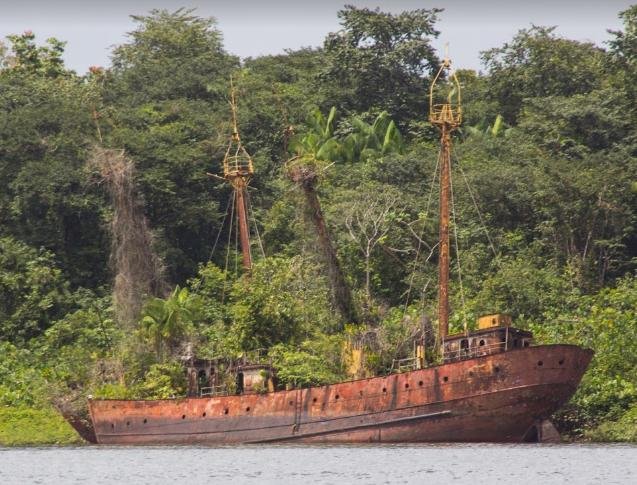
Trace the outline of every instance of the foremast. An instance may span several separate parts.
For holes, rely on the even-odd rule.
[[[438,320],[439,324],[438,337],[441,349],[449,331],[449,284],[450,262],[450,239],[449,235],[451,190],[451,152],[452,146],[451,133],[461,125],[462,115],[460,85],[455,74],[451,69],[451,60],[446,56],[430,87],[430,104],[429,121],[440,130],[441,135],[440,140],[439,164],[440,176],[439,244]],[[446,79],[447,92],[443,103],[438,103],[434,100],[440,95],[438,82]]]
[[[232,115],[232,132],[229,144],[223,160],[224,179],[232,186],[235,193],[234,200],[242,257],[242,266],[249,273],[252,265],[247,205],[247,188],[254,174],[253,162],[251,157],[242,144],[238,128],[235,89],[231,80],[231,96],[230,103]]]

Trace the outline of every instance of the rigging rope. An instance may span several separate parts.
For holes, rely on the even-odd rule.
[[[262,257],[266,258],[265,257],[265,253],[263,244],[260,235],[257,222],[254,216],[254,212],[249,191],[246,190],[246,197],[248,204],[248,208],[249,210],[248,215],[249,219],[251,219],[254,226],[255,232],[261,253]],[[249,216],[252,215],[252,217]]]
[[[237,278],[238,272],[238,268],[239,258],[237,257],[238,253],[239,243],[239,234],[240,214],[237,210],[236,216],[236,220],[235,241],[235,252],[234,257],[235,267],[234,272],[235,278]],[[236,188],[235,191],[236,193]]]
[[[234,211],[235,205],[236,191],[232,190],[231,200],[232,198],[231,207],[230,224],[227,244],[226,249],[226,254],[224,270],[223,279],[223,288],[221,298],[221,303],[223,304],[225,300],[226,286],[229,257],[231,237],[232,235],[232,230],[234,226],[233,222],[234,220]]]
[[[455,206],[455,201],[453,187],[452,174],[450,169],[449,177],[451,196],[451,203],[453,227],[455,248],[456,250],[456,258],[458,275],[458,279],[460,287],[460,294],[462,307],[463,323],[465,334],[468,332],[468,326],[466,318],[466,307],[464,295],[460,257],[460,252],[458,240]]]
[[[484,231],[488,241],[489,246],[493,253],[496,264],[500,265],[500,261],[496,250],[478,205],[473,192],[466,176],[458,160],[456,159],[456,163],[464,180],[474,206],[478,215],[482,228]]]
[[[234,192],[232,192],[228,198],[228,202],[226,205],[226,209],[224,212],[224,216],[213,245],[206,263],[207,264],[210,262],[218,244],[222,232],[228,215],[228,210],[230,207],[231,202]],[[197,284],[194,289],[194,292],[198,290],[203,282],[205,276],[202,276],[199,280]]]
[[[412,272],[410,276],[409,286],[407,292],[404,309],[404,313],[406,314],[409,303],[411,293],[413,286],[413,282],[418,264],[424,235],[426,228],[426,224],[429,213],[433,192],[434,186],[437,179],[441,153],[442,150],[440,148],[436,161],[436,165],[434,171],[434,175],[431,181],[430,188],[423,222],[423,226],[420,237],[418,239],[418,243]],[[424,262],[426,265],[433,253],[433,247],[432,250]]]

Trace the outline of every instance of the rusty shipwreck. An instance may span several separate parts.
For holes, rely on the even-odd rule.
[[[531,333],[512,327],[509,316],[498,314],[483,316],[478,321],[477,330],[448,336],[449,305],[448,298],[449,260],[451,133],[461,124],[460,85],[450,69],[450,62],[446,58],[431,88],[430,122],[441,131],[441,146],[439,159],[440,191],[438,330],[439,364],[427,366],[423,357],[423,348],[416,345],[411,367],[405,371],[316,387],[275,391],[272,382],[272,369],[266,365],[240,365],[236,367],[237,395],[227,395],[214,386],[214,366],[197,366],[191,361],[190,380],[210,383],[207,387],[199,387],[197,396],[162,400],[131,400],[89,399],[88,406],[96,443],[104,444],[210,444],[291,442],[316,443],[479,442],[516,442],[541,440],[546,429],[543,423],[573,395],[592,357],[592,351],[571,345],[533,345]],[[235,187],[240,239],[244,249],[248,247],[244,194],[253,170],[250,158],[241,158],[241,148],[237,152],[226,157],[225,178]],[[441,77],[457,85],[442,104],[434,104],[434,84]],[[250,253],[244,250],[244,265],[249,269]],[[236,122],[233,139],[239,143]]]

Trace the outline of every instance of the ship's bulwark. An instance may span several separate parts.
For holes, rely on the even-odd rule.
[[[536,423],[547,418],[572,396],[592,357],[592,351],[569,345],[548,345],[515,350],[404,373],[305,389],[236,396],[138,401],[114,400],[90,400],[89,407],[98,442],[102,444],[210,444],[276,442],[323,442],[328,443],[395,442],[520,442]]]

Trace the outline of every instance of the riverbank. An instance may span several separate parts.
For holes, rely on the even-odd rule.
[[[52,445],[75,445],[82,444],[83,440],[79,437],[75,431],[62,417],[57,411],[51,408],[45,409],[39,409],[27,407],[13,407],[1,406],[0,411],[0,446],[29,446]]]

